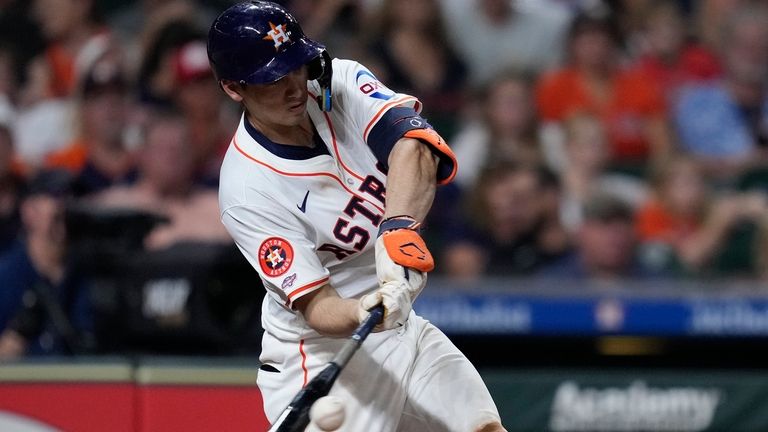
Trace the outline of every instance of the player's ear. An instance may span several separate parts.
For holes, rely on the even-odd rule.
[[[239,103],[243,101],[242,90],[243,92],[243,87],[238,83],[234,81],[222,80],[220,83],[221,87],[226,94],[234,101]]]

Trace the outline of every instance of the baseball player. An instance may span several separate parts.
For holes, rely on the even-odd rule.
[[[222,165],[219,195],[221,219],[238,246],[260,275],[267,292],[262,305],[263,340],[258,381],[268,419],[273,422],[294,396],[334,355],[372,307],[381,303],[386,307],[385,318],[346,367],[330,393],[347,402],[343,431],[504,431],[496,407],[475,368],[442,332],[410,310],[435,264],[417,229],[432,204],[436,184],[447,183],[456,175],[456,161],[449,147],[419,114],[420,104],[416,98],[388,90],[366,67],[349,60],[331,59],[324,46],[306,37],[294,17],[280,5],[260,0],[235,4],[216,18],[209,32],[208,57],[222,89],[245,110]]]

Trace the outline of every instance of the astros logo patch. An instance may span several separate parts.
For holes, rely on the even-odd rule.
[[[277,237],[272,237],[265,240],[261,245],[259,249],[259,262],[262,270],[267,276],[274,277],[280,276],[289,270],[293,261],[293,250],[290,244],[284,239]]]

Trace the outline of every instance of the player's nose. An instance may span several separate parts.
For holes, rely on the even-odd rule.
[[[291,72],[285,77],[287,86],[286,93],[288,97],[300,97],[307,89],[307,83],[306,74],[304,68],[300,68]]]

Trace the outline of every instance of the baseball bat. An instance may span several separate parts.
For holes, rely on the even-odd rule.
[[[267,432],[303,432],[309,423],[309,411],[313,403],[322,397],[327,395],[341,372],[351,358],[376,325],[382,321],[384,310],[383,305],[378,305],[371,310],[368,316],[359,326],[334,357],[317,376],[310,380],[307,384],[293,399],[270,428]]]

